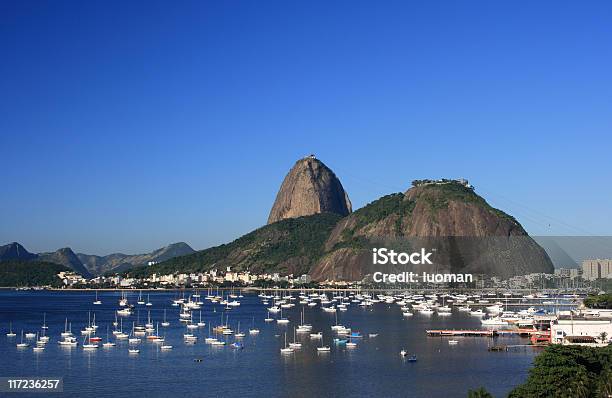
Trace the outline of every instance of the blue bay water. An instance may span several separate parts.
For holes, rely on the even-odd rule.
[[[240,306],[226,312],[222,306],[203,299],[202,319],[207,325],[193,332],[200,337],[196,345],[184,344],[182,336],[187,330],[179,321],[179,308],[171,306],[177,292],[150,292],[151,307],[137,305],[132,316],[123,318],[124,331],[128,332],[139,311],[140,324],[146,323],[149,309],[154,323],[161,322],[165,308],[170,326],[159,331],[175,349],[161,352],[159,345],[142,340],[139,355],[128,354],[127,341],[119,341],[114,348],[100,348],[94,351],[83,351],[80,330],[87,326],[89,312],[95,313],[99,336],[106,340],[107,325],[112,330],[120,292],[99,292],[102,305],[93,305],[95,292],[0,291],[0,377],[64,377],[64,397],[80,397],[88,395],[121,397],[136,396],[161,397],[175,396],[270,397],[466,397],[468,389],[483,386],[496,397],[505,396],[511,389],[525,380],[537,348],[521,348],[506,352],[488,352],[487,347],[492,344],[526,344],[528,340],[518,337],[500,337],[495,339],[472,337],[458,338],[460,344],[450,347],[447,338],[425,336],[427,329],[481,329],[480,320],[455,310],[450,317],[427,316],[417,313],[411,318],[403,318],[398,305],[378,303],[369,308],[350,305],[348,312],[338,312],[339,323],[365,335],[354,349],[333,345],[330,326],[335,324],[335,315],[321,310],[319,305],[313,308],[298,304],[282,314],[292,321],[286,326],[264,322],[268,311],[255,294],[245,294]],[[220,325],[222,313],[229,317],[228,322],[235,332],[239,320],[241,331],[247,332],[243,350],[204,344],[210,326]],[[305,336],[297,335],[304,347],[290,355],[280,355],[286,331],[289,342],[293,340],[293,327],[299,324],[302,306],[307,323],[313,324],[313,332],[323,331],[324,344],[332,346],[331,353],[317,353],[316,348],[320,343]],[[44,312],[51,340],[43,352],[15,348],[22,332],[38,332],[43,321]],[[79,347],[67,348],[57,345],[67,317],[79,342]],[[398,355],[402,348],[419,357],[416,363],[407,362]],[[247,330],[252,326],[253,318],[260,335],[249,335]],[[6,338],[10,321],[17,338]],[[129,302],[135,304],[139,292],[129,292]],[[199,313],[196,309],[193,321],[199,321]],[[378,333],[377,337],[369,338],[368,333]],[[231,336],[226,340],[230,343],[236,339]]]

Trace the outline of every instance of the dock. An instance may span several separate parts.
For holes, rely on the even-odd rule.
[[[485,329],[457,330],[453,329],[449,330],[426,330],[427,336],[465,336],[486,337],[490,337],[510,335],[531,336],[542,332],[535,329],[529,328],[520,328],[518,329]]]
[[[544,344],[538,343],[540,344],[533,344],[511,345],[497,345],[489,347],[488,346],[488,351],[496,352],[507,351],[516,348],[538,347],[544,347],[548,346],[548,344]]]
[[[494,337],[494,330],[427,330],[426,332],[428,336],[471,336],[490,337]]]

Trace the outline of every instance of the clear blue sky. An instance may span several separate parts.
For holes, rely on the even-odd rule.
[[[1,143],[0,244],[17,240],[33,252],[67,247],[93,254],[145,252],[176,241],[185,241],[199,249],[226,242],[264,224],[280,183],[297,158],[313,152],[338,174],[356,209],[386,193],[406,190],[415,178],[467,177],[490,203],[516,216],[531,234],[575,235],[612,233],[612,2],[510,1],[387,1],[383,2],[331,1],[5,1],[0,1],[0,125]]]

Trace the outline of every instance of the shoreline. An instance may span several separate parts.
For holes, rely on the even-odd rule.
[[[377,292],[433,292],[437,293],[448,292],[478,292],[487,294],[491,293],[494,294],[510,292],[514,295],[519,295],[530,294],[534,290],[526,289],[518,289],[512,290],[497,288],[400,288],[395,287],[383,288],[277,288],[243,287],[185,288],[169,288],[165,289],[153,288],[64,288],[23,287],[0,287],[0,291],[6,290],[21,291],[41,291],[68,292],[72,291],[77,292],[135,292],[139,291],[148,292],[194,291],[206,291],[210,289],[216,291],[234,291],[257,292],[277,291],[306,292],[354,292],[358,293]],[[546,292],[554,292],[560,294],[577,294],[579,297],[588,295],[588,292],[583,292],[577,293],[575,289],[570,291],[563,289],[545,289]]]

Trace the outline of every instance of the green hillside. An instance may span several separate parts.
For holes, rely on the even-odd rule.
[[[322,255],[324,243],[333,228],[342,217],[331,213],[324,213],[315,215],[291,219],[286,219],[260,228],[237,239],[233,242],[197,252],[193,254],[174,258],[152,266],[139,267],[128,272],[129,276],[141,277],[155,273],[160,274],[167,274],[179,271],[185,273],[206,271],[215,268],[224,271],[228,266],[235,270],[248,270],[255,273],[278,272],[282,274],[292,273],[297,275],[307,273],[310,269]]]
[[[47,285],[58,286],[61,282],[56,273],[63,271],[70,271],[67,267],[57,264],[39,261],[10,260],[0,261],[0,287],[7,287],[34,286],[43,286]]]

